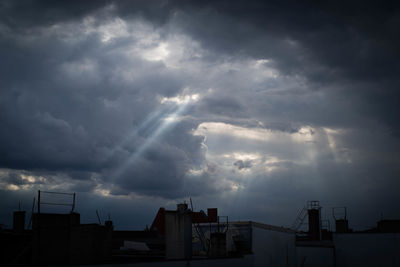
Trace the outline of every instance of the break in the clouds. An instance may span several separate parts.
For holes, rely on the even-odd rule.
[[[31,195],[38,188],[59,191],[74,191],[85,196],[87,210],[96,208],[90,198],[114,203],[118,213],[118,203],[149,201],[166,206],[191,196],[199,206],[216,206],[233,219],[254,219],[289,226],[306,199],[318,199],[327,206],[348,206],[357,226],[369,226],[382,213],[391,218],[399,213],[398,205],[400,136],[399,113],[399,9],[394,2],[377,3],[361,2],[322,2],[293,3],[289,1],[85,1],[79,4],[68,1],[3,1],[0,5],[0,186],[9,208],[22,194]]]

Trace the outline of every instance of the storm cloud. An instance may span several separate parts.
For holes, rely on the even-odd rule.
[[[3,1],[0,6],[0,185],[6,211],[11,211],[12,204],[33,195],[35,190],[73,191],[83,195],[82,212],[96,208],[95,202],[112,208],[124,227],[137,227],[151,221],[151,212],[143,211],[143,217],[135,223],[118,215],[128,203],[138,203],[155,212],[158,205],[170,206],[191,196],[198,208],[217,207],[234,219],[252,219],[289,226],[306,200],[318,199],[326,206],[349,206],[351,223],[358,227],[369,227],[382,213],[389,218],[395,217],[399,211],[400,198],[398,193],[400,168],[399,81],[400,13],[396,3],[310,1],[303,3],[284,1],[87,1],[78,4],[68,1]]]

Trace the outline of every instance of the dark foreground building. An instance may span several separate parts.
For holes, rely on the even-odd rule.
[[[187,204],[179,204],[176,210],[159,209],[150,228],[143,231],[114,231],[112,222],[85,224],[80,224],[80,214],[73,211],[65,214],[35,212],[32,217],[30,230],[25,229],[25,211],[18,211],[14,213],[13,229],[0,231],[1,266],[27,266],[31,265],[54,266],[85,265],[118,266],[242,266],[377,266],[400,266],[400,220],[383,220],[378,222],[376,228],[360,231],[349,229],[345,209],[344,216],[338,216],[334,211],[335,231],[326,226],[321,218],[321,208],[318,201],[311,201],[300,213],[298,218],[291,229],[250,221],[230,222],[227,217],[219,216],[216,208],[198,212],[189,209]]]

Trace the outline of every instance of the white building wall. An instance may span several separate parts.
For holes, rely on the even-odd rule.
[[[191,214],[187,213],[181,213],[173,211],[166,211],[165,216],[165,227],[166,233],[165,237],[166,249],[166,259],[186,259],[191,257],[192,251],[192,225]]]
[[[296,258],[295,235],[294,233],[283,232],[272,230],[264,229],[253,225],[252,232],[253,230],[252,239],[253,237],[252,246],[254,260],[253,258],[253,266],[274,266],[278,267],[280,266],[285,267],[296,266]]]
[[[297,249],[297,266],[308,267],[318,267],[322,266],[327,267],[335,267],[334,251],[334,247],[306,247],[299,246]]]

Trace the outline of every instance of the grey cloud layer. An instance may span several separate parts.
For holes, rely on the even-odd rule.
[[[82,31],[75,31],[76,27],[83,26],[79,23],[75,25],[61,25],[59,30],[36,30],[31,34],[9,33],[2,41],[2,79],[1,102],[3,130],[1,132],[1,164],[3,168],[63,171],[75,175],[72,171],[95,172],[100,173],[119,166],[148,138],[139,132],[139,127],[149,114],[160,107],[158,97],[174,95],[181,91],[184,81],[178,79],[177,74],[168,70],[163,64],[144,61],[139,57],[134,56],[127,59],[120,51],[120,44],[102,44],[96,33],[87,35]],[[136,183],[129,185],[139,190],[150,187],[159,194],[169,194],[165,187],[170,187],[168,182],[183,176],[188,167],[187,161],[203,156],[198,150],[203,139],[186,134],[193,125],[183,122],[177,127],[183,136],[175,135],[156,144],[139,159],[141,164],[136,164],[129,176],[131,180],[146,181],[138,187]],[[153,124],[156,129],[163,118],[161,115]],[[165,183],[159,183],[158,177],[166,174]],[[123,75],[127,70],[129,78],[133,81],[128,81]],[[135,38],[131,38],[130,43],[135,45]],[[121,143],[128,135],[129,139]],[[22,50],[25,56],[19,55]],[[157,187],[165,189],[159,191]]]
[[[302,4],[286,1],[86,1],[79,5],[66,1],[3,1],[0,7],[0,123],[0,161],[2,190],[10,190],[10,185],[26,188],[67,185],[67,189],[121,196],[133,194],[174,199],[190,196],[212,195],[229,211],[229,202],[239,197],[246,202],[281,202],[287,209],[311,195],[334,201],[339,198],[350,202],[355,207],[366,207],[368,193],[381,200],[375,202],[383,205],[386,201],[400,202],[392,188],[399,186],[398,152],[400,148],[398,114],[399,98],[399,9],[394,2],[376,3],[356,2],[340,4],[313,2]],[[180,109],[172,98],[198,94],[199,98],[187,106],[171,124],[164,123]],[[202,131],[198,126],[208,122],[222,123],[238,132],[237,136],[212,132],[212,128]],[[259,204],[254,211],[274,212],[283,216],[277,209]],[[304,127],[311,129],[310,138],[303,138]],[[248,215],[244,205],[238,214]],[[358,188],[353,193],[344,188]],[[393,215],[397,210],[393,208],[387,212]],[[253,134],[253,139],[240,135]],[[252,130],[243,134],[241,129]],[[31,174],[36,180],[27,179]]]

